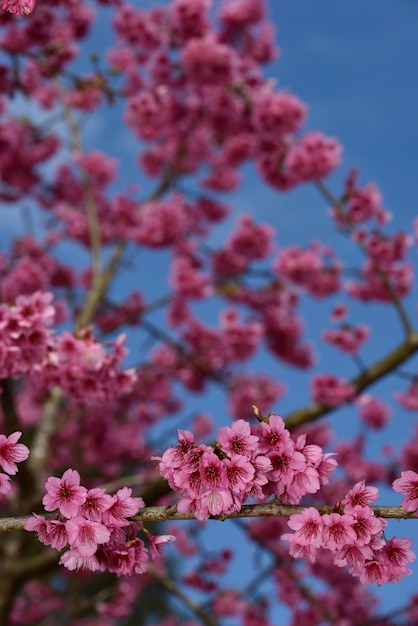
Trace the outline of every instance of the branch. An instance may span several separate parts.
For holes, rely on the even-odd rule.
[[[50,440],[54,432],[56,422],[58,415],[58,411],[62,398],[62,393],[61,388],[57,387],[50,390],[48,397],[44,405],[40,422],[35,435],[34,440],[31,446],[31,451],[28,463],[32,470],[39,476],[42,472],[48,457]]]
[[[372,384],[388,374],[418,351],[418,333],[411,333],[409,337],[403,342],[381,359],[372,365],[359,375],[349,381],[350,384],[354,386],[357,395]],[[316,420],[333,411],[336,408],[322,403],[312,403],[312,404],[292,412],[285,419],[287,429],[293,429],[308,422]]]
[[[295,514],[301,513],[309,507],[317,509],[321,515],[328,514],[333,512],[333,508],[326,505],[285,505],[274,501],[262,504],[244,505],[240,511],[227,514],[223,514],[216,517],[211,517],[210,520],[223,521],[227,519],[246,518],[277,517],[289,517]],[[162,506],[148,507],[141,509],[137,515],[131,518],[135,521],[151,522],[164,521],[197,520],[192,512],[179,512],[175,506]],[[370,506],[376,516],[388,519],[417,519],[415,513],[410,513],[400,506]],[[20,530],[24,529],[24,525],[29,517],[11,517],[0,519],[0,532]],[[47,518],[53,518],[55,515],[46,515]]]
[[[324,604],[320,601],[315,593],[306,585],[302,583],[295,570],[294,562],[290,561],[286,561],[280,556],[279,552],[273,549],[268,543],[264,542],[261,536],[253,535],[251,532],[251,528],[248,524],[236,522],[241,529],[248,533],[251,537],[262,549],[271,554],[274,558],[274,568],[278,567],[285,570],[286,576],[290,579],[304,599],[316,610],[327,619],[330,624],[335,624],[337,619]]]
[[[402,325],[404,329],[407,338],[413,331],[411,323],[399,297],[396,293],[385,271],[383,270],[376,264],[376,269],[390,295],[391,299],[400,319]],[[354,224],[344,212],[344,206],[342,202],[336,198],[332,194],[322,181],[318,181],[314,184],[323,197],[334,207],[349,229],[354,230]],[[362,251],[367,254],[364,246],[359,241],[358,244]]]
[[[76,328],[79,329],[88,325],[102,299],[105,295],[110,283],[114,276],[124,251],[127,245],[125,241],[119,241],[115,246],[106,268],[100,275],[95,284],[92,284],[83,307],[79,313],[76,320]]]
[[[160,572],[152,566],[148,566],[147,571],[149,574],[171,593],[181,600],[186,607],[204,624],[207,626],[218,626],[218,620],[207,612],[198,604],[193,601],[185,594],[181,591],[171,578]]]
[[[92,285],[88,294],[84,305],[77,317],[76,324],[76,328],[79,329],[87,325],[91,320],[97,308],[105,296],[109,286],[116,273],[119,264],[128,242],[120,240],[115,246],[106,268],[101,273],[97,279]],[[161,197],[167,191],[177,179],[178,175],[173,171],[170,170],[161,181],[149,198],[147,202],[154,201]]]
[[[83,188],[85,210],[89,232],[92,260],[91,264],[92,268],[92,285],[93,291],[100,281],[102,270],[102,249],[100,224],[97,209],[90,178],[86,172],[82,169],[81,176],[81,180]],[[57,80],[61,96],[64,117],[70,134],[71,142],[71,146],[74,151],[81,153],[83,152],[80,130],[78,125],[74,117],[72,109],[65,104],[64,91],[63,85]]]

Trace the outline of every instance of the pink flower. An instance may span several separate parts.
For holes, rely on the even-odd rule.
[[[360,419],[371,428],[378,429],[384,427],[390,418],[390,411],[386,404],[380,400],[372,397],[367,394],[363,394],[358,400],[357,403],[360,408]]]
[[[107,510],[103,512],[103,522],[107,525],[115,526],[118,527],[127,526],[131,523],[126,518],[134,515],[138,512],[139,508],[146,506],[141,498],[131,498],[132,488],[125,487],[118,490],[116,494],[113,497],[113,503]]]
[[[34,513],[33,517],[29,517],[26,521],[24,526],[25,530],[29,531],[33,531],[37,533],[38,540],[46,545],[50,545],[50,538],[49,521],[45,519],[45,518]]]
[[[34,10],[35,4],[35,0],[1,0],[1,9],[6,10],[13,14],[28,15]]]
[[[416,555],[409,549],[412,545],[412,541],[405,538],[392,538],[389,542],[388,540],[379,555],[379,562],[385,565],[387,569],[387,573],[391,582],[398,582],[403,575],[412,573],[407,564],[412,562],[416,559]]]
[[[357,573],[365,564],[366,560],[372,560],[374,555],[372,548],[366,545],[359,546],[357,545],[347,545],[337,554],[333,563],[339,567],[343,567],[347,565],[352,573]]]
[[[87,570],[88,571],[104,571],[104,568],[99,562],[95,555],[87,556],[82,556],[77,549],[70,549],[61,555],[59,563],[65,566],[68,570],[73,571]]]
[[[333,552],[334,552],[347,545],[356,543],[357,537],[353,527],[355,523],[353,516],[344,514],[333,513],[323,515],[323,522],[325,527],[323,533],[323,546]]]
[[[238,509],[234,508],[234,500],[233,496],[229,490],[220,488],[207,490],[197,501],[195,515],[197,519],[201,520],[208,519],[210,515],[217,516],[223,513],[229,513],[233,510],[239,510],[240,506]]]
[[[99,522],[88,520],[80,516],[78,516],[67,521],[65,525],[68,537],[68,542],[72,548],[77,548],[80,555],[84,557],[91,556],[96,552],[98,545],[107,543],[110,539],[110,532],[108,528]]]
[[[138,538],[136,538],[119,546],[109,554],[109,559],[108,570],[117,574],[118,576],[123,575],[142,574],[146,572],[149,557],[143,541]]]
[[[290,438],[290,434],[288,430],[285,429],[285,425],[283,419],[278,415],[271,415],[269,419],[269,423],[262,422],[258,428],[259,442],[258,451],[261,453],[269,452],[273,450],[277,450],[281,451],[285,449]]]
[[[213,451],[203,453],[200,462],[200,476],[204,486],[213,489],[220,487],[226,487],[227,485],[226,473],[225,468],[221,460],[215,455]]]
[[[385,568],[376,560],[365,563],[364,567],[359,573],[359,579],[361,583],[365,585],[375,583],[379,586],[388,580],[385,573]]]
[[[11,475],[16,474],[18,470],[16,463],[26,460],[29,455],[29,450],[26,445],[17,443],[22,434],[21,432],[17,431],[7,437],[0,433],[0,465],[4,471]]]
[[[355,518],[354,530],[357,536],[356,543],[357,546],[368,545],[371,541],[373,536],[377,536],[381,534],[387,523],[383,518],[375,517],[373,511],[368,507],[357,505],[350,509],[350,514]]]
[[[216,615],[220,617],[230,617],[236,615],[245,608],[245,600],[241,598],[237,590],[233,589],[228,589],[221,592],[215,599],[213,603],[213,609]]]
[[[299,181],[312,181],[319,180],[326,176],[340,164],[342,150],[341,146],[335,139],[328,137],[317,131],[310,131],[295,144],[290,149],[285,160],[285,164],[289,172]]]
[[[393,488],[397,493],[406,494],[401,503],[405,510],[409,512],[417,511],[418,507],[418,475],[415,471],[407,471],[401,472],[401,478],[396,479],[392,484]]]
[[[43,497],[43,503],[47,511],[53,511],[58,508],[63,516],[69,518],[77,516],[80,506],[86,501],[87,493],[86,487],[80,486],[80,475],[76,470],[68,469],[63,475],[61,479],[56,477],[49,477],[46,483],[45,487],[48,493]]]
[[[109,557],[109,562],[107,568],[109,571],[115,573],[119,576],[129,576],[133,574],[135,561],[135,552],[133,547],[123,546],[115,550],[112,550]]]
[[[69,543],[67,534],[66,525],[65,521],[57,520],[49,520],[47,523],[47,528],[49,536],[49,544],[53,548],[57,550],[61,550],[63,548]]]
[[[248,490],[248,486],[253,480],[255,473],[255,469],[246,456],[233,455],[232,459],[225,459],[224,464],[226,468],[226,474],[229,485],[233,490],[240,492],[244,492]]]
[[[95,488],[88,490],[85,502],[80,506],[79,513],[88,519],[95,521],[101,521],[102,519],[103,512],[111,507],[113,503],[112,496],[105,493],[104,489],[98,488]]]
[[[0,493],[5,494],[9,493],[11,489],[10,477],[6,474],[0,473]]]
[[[312,397],[315,402],[328,405],[328,406],[337,407],[351,399],[353,397],[355,390],[351,384],[333,375],[323,374],[325,375],[314,375],[311,381]]]
[[[322,517],[316,509],[312,507],[306,509],[300,514],[291,515],[288,522],[288,525],[291,529],[296,531],[294,537],[294,542],[304,546],[311,546],[318,548],[322,546],[322,533],[324,526]]]
[[[307,559],[313,563],[317,560],[316,559],[317,548],[310,544],[306,545],[301,544],[296,542],[294,534],[283,534],[281,537],[282,540],[289,541],[291,544],[289,548],[289,554],[294,558],[300,558]]]
[[[251,456],[249,455],[257,449],[258,437],[252,435],[250,425],[242,419],[233,422],[232,427],[223,427],[218,430],[217,440],[221,445],[223,450],[230,454]]]
[[[176,537],[173,535],[166,535],[152,536],[151,534],[147,534],[149,541],[149,552],[152,559],[154,559],[161,554],[163,546],[169,542],[175,541]]]
[[[357,505],[364,507],[368,506],[377,500],[379,496],[379,492],[377,488],[372,486],[365,486],[365,479],[356,483],[347,493],[342,501],[346,512],[348,513]]]

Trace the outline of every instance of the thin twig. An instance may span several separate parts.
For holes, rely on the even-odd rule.
[[[41,419],[32,443],[30,455],[28,463],[32,470],[39,476],[41,475],[46,463],[49,451],[49,444],[55,429],[56,422],[58,415],[58,410],[60,406],[62,398],[62,393],[61,388],[57,387],[50,390],[47,400],[44,404]]]
[[[181,601],[201,622],[207,626],[218,626],[219,623],[217,619],[212,615],[203,610],[201,606],[192,600],[183,592],[179,588],[174,582],[173,580],[152,566],[148,566],[147,572],[167,590]]]
[[[102,268],[102,255],[101,232],[96,203],[94,198],[91,180],[86,172],[82,170],[81,175],[81,179],[83,190],[86,215],[89,231],[91,252],[92,256],[92,283],[93,287],[97,284],[100,279]],[[64,118],[67,124],[70,135],[72,150],[81,154],[83,150],[80,130],[70,107],[66,106],[64,97],[64,89],[61,83],[57,81],[60,89]]]
[[[385,271],[376,264],[376,269],[385,286],[389,293],[390,297],[397,312],[405,332],[407,338],[413,331],[412,325],[400,299],[396,293]],[[336,210],[351,231],[355,226],[345,213],[343,203],[333,195],[322,181],[316,181],[315,186],[321,194]],[[367,252],[364,246],[361,242],[358,242],[359,246],[363,252],[367,254]]]

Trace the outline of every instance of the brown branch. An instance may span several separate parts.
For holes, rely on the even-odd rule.
[[[288,517],[295,514],[303,512],[307,507],[312,507],[318,510],[320,514],[333,513],[333,508],[326,505],[284,505],[273,501],[268,503],[247,505],[242,506],[240,511],[227,514],[223,514],[216,517],[211,517],[210,520],[225,521],[226,519],[247,518],[276,517]],[[178,512],[176,506],[156,506],[141,509],[137,515],[131,518],[134,520],[148,522],[167,521],[194,520],[196,519],[192,512]],[[374,512],[376,516],[388,519],[417,519],[414,513],[408,513],[402,506],[372,506],[371,508]],[[14,531],[24,529],[24,525],[29,517],[11,517],[0,519],[0,532]],[[52,514],[44,517],[52,518]]]
[[[405,332],[407,338],[413,331],[412,325],[400,299],[396,293],[385,271],[376,264],[376,269],[385,286],[388,291],[393,304],[397,312]],[[355,225],[345,213],[343,202],[334,197],[334,196],[325,185],[322,181],[318,181],[314,184],[321,194],[337,211],[339,215],[350,230],[353,230]],[[362,251],[367,255],[367,252],[362,242],[357,242]]]
[[[238,523],[239,527],[250,534],[251,538],[264,550],[269,553],[274,557],[274,567],[284,569],[288,578],[290,578],[293,583],[303,598],[327,620],[331,624],[335,624],[337,619],[324,604],[320,601],[315,593],[306,585],[302,583],[295,570],[293,559],[287,561],[282,557],[277,549],[274,549],[270,543],[263,540],[262,536],[254,535],[251,531],[251,526],[244,523]]]
[[[385,376],[407,360],[418,351],[418,333],[411,333],[408,338],[385,356],[373,364],[360,374],[348,382],[355,388],[356,396],[372,384]],[[292,412],[285,417],[285,421],[287,429],[293,429],[304,424],[318,419],[335,410],[336,408],[322,403],[312,403],[312,404]]]
[[[216,618],[208,613],[198,604],[192,600],[184,593],[178,587],[173,580],[152,566],[148,566],[147,572],[167,590],[181,600],[181,601],[201,622],[207,626],[218,626],[219,622]]]
[[[76,328],[79,329],[87,325],[91,320],[97,308],[105,296],[109,286],[115,274],[127,245],[126,241],[120,240],[115,246],[106,268],[100,274],[95,282],[93,282],[83,307],[79,313],[76,320]],[[174,169],[170,168],[169,169],[147,201],[143,204],[159,199],[166,191],[168,191],[177,179],[178,175]]]
[[[126,247],[126,241],[119,241],[114,248],[111,256],[105,269],[95,283],[91,287],[89,291],[84,305],[78,315],[76,321],[76,329],[79,329],[87,325],[91,320],[98,306],[105,295],[110,283],[113,279],[122,256]]]
[[[47,399],[43,407],[40,423],[37,429],[32,445],[28,463],[32,470],[40,477],[45,466],[47,460],[49,449],[49,443],[55,429],[55,426],[58,415],[58,411],[62,398],[61,388],[57,387],[50,391]]]
[[[93,289],[100,280],[102,268],[102,253],[101,230],[96,203],[90,178],[86,172],[82,170],[81,175],[81,179],[83,190],[86,215],[89,232],[92,261],[92,283]],[[83,149],[80,131],[79,127],[74,117],[72,109],[65,104],[64,92],[64,88],[61,82],[57,79],[62,102],[64,119],[66,122],[70,135],[72,151],[82,153]]]

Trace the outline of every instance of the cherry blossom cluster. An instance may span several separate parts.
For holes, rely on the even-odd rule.
[[[387,524],[386,520],[375,516],[369,505],[377,500],[379,493],[376,487],[366,486],[364,479],[351,488],[342,500],[340,507],[341,511],[328,513],[321,515],[316,508],[309,507],[301,513],[290,516],[288,525],[295,533],[282,535],[282,539],[290,541],[290,553],[294,558],[303,557],[314,563],[318,549],[325,548],[333,554],[334,564],[339,567],[346,567],[353,576],[358,577],[363,584],[397,582],[405,575],[411,574],[408,564],[414,561],[417,556],[411,551],[412,541],[404,538],[394,538],[387,540],[384,535],[384,529]],[[394,484],[397,491],[402,490],[405,481],[398,479]],[[413,505],[413,500],[407,495],[408,504]],[[418,483],[415,482],[416,497]],[[418,505],[418,499],[415,503],[415,509]],[[404,474],[414,474],[412,471]]]
[[[344,200],[338,206],[331,209],[331,214],[339,227],[348,231],[352,239],[359,245],[366,257],[358,275],[360,280],[347,282],[344,287],[348,294],[352,297],[366,302],[376,300],[382,302],[392,302],[394,293],[398,297],[404,297],[409,293],[412,285],[413,274],[412,265],[405,260],[408,247],[412,245],[413,239],[406,233],[401,231],[391,235],[385,234],[375,228],[376,223],[379,229],[385,225],[391,218],[391,214],[384,209],[380,192],[374,184],[370,183],[363,187],[358,187],[357,172],[353,171],[347,176]],[[367,222],[374,221],[373,227]]]
[[[352,399],[355,393],[355,387],[347,381],[343,380],[336,376],[329,374],[319,374],[312,377],[311,384],[312,399],[316,402],[325,404],[329,406],[336,407]]]
[[[401,472],[401,477],[397,479],[393,482],[393,488],[397,493],[406,494],[401,503],[405,510],[409,512],[416,512],[418,509],[418,475],[415,471],[409,470]]]
[[[0,378],[16,378],[28,373],[33,372],[35,367],[40,364],[47,354],[53,332],[47,328],[55,322],[55,309],[51,302],[53,297],[51,293],[36,292],[28,296],[18,296],[13,304],[0,304]]]
[[[235,189],[240,181],[239,166],[250,158],[255,159],[260,173],[268,183],[279,189],[287,189],[303,182],[317,180],[329,174],[340,162],[341,147],[337,141],[316,131],[297,137],[306,116],[306,107],[297,97],[283,90],[277,91],[273,85],[261,80],[258,66],[273,59],[277,52],[273,44],[271,26],[266,20],[265,3],[249,0],[224,4],[219,12],[220,32],[215,34],[211,29],[210,14],[211,2],[177,0],[166,8],[141,10],[128,4],[121,5],[114,20],[118,43],[108,54],[109,63],[125,78],[121,89],[128,96],[124,120],[136,135],[150,144],[140,158],[142,168],[152,177],[162,174],[166,165],[175,162],[178,172],[195,173],[206,160],[210,171],[199,181],[203,188],[219,191]],[[148,72],[138,72],[138,59]],[[181,147],[181,159],[176,158]]]
[[[0,254],[0,295],[3,302],[15,302],[19,296],[27,296],[32,295],[36,292],[47,292],[52,288],[75,288],[75,273],[72,267],[63,264],[52,255],[51,247],[56,241],[57,235],[56,231],[50,231],[44,242],[36,240],[32,235],[25,235],[14,240],[10,252]],[[63,322],[68,313],[68,307],[64,307],[58,299],[54,301],[55,312],[55,323]]]
[[[3,11],[4,10],[8,11],[13,14],[28,15],[34,10],[35,4],[35,0],[2,0],[0,7]]]
[[[355,170],[351,170],[347,177],[345,185],[345,201],[344,211],[341,207],[331,209],[331,214],[333,218],[340,227],[346,227],[351,228],[363,223],[363,225],[371,220],[378,226],[383,226],[390,220],[391,214],[384,209],[382,195],[377,186],[373,183],[369,183],[362,187],[358,186],[358,172]]]
[[[404,409],[411,411],[416,411],[418,408],[418,381],[414,379],[410,383],[408,387],[405,391],[395,393],[394,396],[395,398]]]
[[[136,376],[133,369],[121,370],[120,365],[127,352],[124,346],[126,336],[122,335],[111,344],[112,352],[107,351],[103,345],[96,339],[90,330],[84,329],[75,335],[66,331],[51,341],[49,350],[42,362],[34,367],[31,379],[40,386],[48,388],[60,387],[67,396],[76,402],[94,405],[130,392],[136,381]]]
[[[390,409],[384,402],[367,394],[364,394],[358,398],[357,405],[359,408],[359,414],[361,421],[371,428],[376,429],[381,429],[386,425],[390,418]]]
[[[37,167],[56,153],[59,146],[59,142],[56,136],[39,132],[35,126],[22,120],[8,119],[0,124],[0,134],[2,149],[0,160],[0,172],[5,184],[0,194],[0,198],[6,202],[13,202],[32,191],[35,186],[40,182],[40,174]],[[17,0],[13,6],[27,6],[34,0]]]
[[[254,426],[243,420],[234,421],[232,426],[219,428],[215,448],[202,444],[196,446],[192,432],[179,430],[179,445],[166,450],[162,457],[155,457],[159,462],[160,473],[181,497],[177,505],[179,511],[192,511],[196,518],[201,520],[240,510],[243,503],[251,497],[263,502],[272,495],[279,496],[283,503],[297,504],[306,493],[314,494],[320,489],[320,485],[328,483],[328,476],[337,464],[331,453],[324,454],[319,445],[306,445],[306,435],[300,435],[294,442],[280,415],[272,415]]]
[[[318,298],[323,298],[339,291],[341,287],[340,273],[342,268],[331,249],[314,242],[308,248],[304,249],[298,246],[291,246],[281,251],[276,259],[273,263],[273,268],[279,275],[284,277],[296,285],[303,287],[312,296]]]
[[[139,509],[145,506],[142,498],[132,498],[132,489],[125,487],[120,489],[113,495],[108,495],[103,488],[87,489],[80,484],[80,475],[76,470],[67,469],[61,478],[49,477],[45,484],[46,492],[43,502],[46,511],[58,511],[52,519],[35,514],[26,521],[25,530],[37,532],[39,541],[59,551],[70,548],[61,554],[60,563],[70,570],[109,571],[121,576],[141,574],[146,571],[149,558],[155,558],[163,544],[174,539],[172,535],[154,536],[139,523],[127,519],[137,513]],[[148,541],[148,549],[137,534],[141,530],[146,534]]]
[[[8,494],[11,490],[11,484],[10,475],[15,475],[18,471],[16,463],[22,462],[28,458],[29,454],[29,450],[26,445],[18,442],[22,434],[21,432],[17,431],[7,436],[0,434],[0,466],[6,473],[0,472],[0,494]]]
[[[329,329],[322,332],[322,339],[343,352],[350,354],[356,354],[362,345],[367,339],[370,333],[370,328],[362,324],[355,326],[344,325],[338,329]]]

